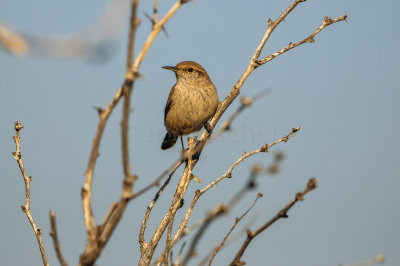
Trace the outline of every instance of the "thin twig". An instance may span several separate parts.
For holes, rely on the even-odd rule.
[[[154,24],[152,32],[149,35],[141,51],[136,58],[134,63],[130,70],[130,74],[126,76],[128,79],[133,77],[134,73],[137,73],[140,65],[148,51],[154,41],[155,38],[166,23],[179,9],[186,1],[180,0],[181,1],[178,0],[167,12],[162,19],[155,24]]]
[[[251,97],[244,97],[241,99],[241,103],[240,105],[232,114],[228,119],[222,122],[221,126],[216,133],[213,134],[208,142],[209,143],[213,141],[218,138],[221,134],[231,129],[232,122],[239,116],[239,114],[252,105],[252,103],[261,98],[272,91],[272,89],[266,89],[255,95]]]
[[[265,144],[258,149],[248,153],[243,153],[241,157],[221,176],[216,179],[208,185],[201,190],[197,190],[193,198],[189,208],[186,213],[174,237],[171,242],[172,247],[180,237],[180,236],[185,228],[193,210],[195,205],[200,197],[207,191],[211,188],[218,184],[223,179],[232,177],[232,172],[235,167],[246,159],[256,154],[264,152],[268,152],[270,148],[277,144],[281,142],[287,142],[290,137],[300,130],[299,126],[294,128],[292,128],[291,132],[280,139],[270,144]]]
[[[168,233],[167,231],[166,245],[164,253],[164,261],[167,266],[168,263],[168,255],[172,247],[171,234],[172,236],[172,229],[175,218],[176,212],[179,207],[177,208],[172,210],[172,211],[169,218]],[[193,160],[192,158],[193,154],[193,150],[196,139],[189,138],[188,141],[188,152],[187,150],[188,157],[187,168],[186,166],[187,172],[187,179],[195,179],[199,182],[201,182],[199,179],[192,174]],[[179,200],[183,200],[183,196],[186,192],[182,192],[182,197],[179,197]]]
[[[256,181],[257,177],[264,173],[264,169],[258,165],[254,165],[251,169],[251,171],[247,181],[238,192],[235,193],[228,202],[223,204],[219,203],[217,205],[212,211],[208,212],[206,217],[197,222],[193,225],[183,231],[181,238],[182,238],[190,232],[196,228],[201,225],[200,229],[196,233],[191,242],[190,247],[185,257],[182,262],[182,265],[186,265],[196,252],[196,248],[199,241],[202,236],[204,236],[206,229],[219,217],[223,215],[227,215],[230,211],[244,196],[248,192],[252,190],[256,187]],[[274,159],[270,166],[265,169],[275,169],[273,173],[269,170],[265,171],[265,173],[275,174],[279,168],[279,164],[283,157],[283,156],[280,152],[275,154]],[[212,257],[210,255],[208,258]]]
[[[256,197],[256,198],[252,204],[241,216],[236,218],[234,223],[233,225],[220,244],[217,245],[214,249],[213,255],[212,256],[208,264],[208,266],[209,266],[213,263],[212,262],[217,254],[221,249],[224,245],[227,239],[239,223],[247,214],[254,206],[259,198],[263,196],[261,193],[258,193]]]
[[[331,24],[342,21],[346,21],[347,17],[347,15],[343,15],[335,19],[332,19],[328,17],[325,17],[321,26],[317,29],[309,36],[301,41],[298,42],[293,44],[294,43],[289,43],[289,45],[281,50],[270,55],[260,60],[257,60],[257,64],[261,65],[266,63],[272,60],[278,56],[296,47],[305,43],[314,43],[315,41],[314,37],[323,29]]]
[[[130,27],[128,41],[127,63],[127,69],[128,69],[132,66],[134,49],[134,38],[136,30],[140,23],[140,21],[137,17],[137,7],[139,0],[132,0],[131,11],[130,23]]]
[[[171,205],[169,209],[161,221],[151,239],[147,244],[144,240],[144,230],[145,230],[149,212],[147,210],[143,221],[139,237],[139,241],[141,248],[141,256],[139,262],[140,265],[147,265],[149,264],[154,253],[155,249],[165,230],[171,221],[174,216],[176,212],[182,205],[183,201],[183,197],[190,182],[191,178],[188,173],[188,167],[186,167],[183,173],[181,178],[178,183]],[[167,257],[167,255],[163,254]],[[164,261],[164,259],[161,260]]]
[[[180,265],[180,259],[183,253],[184,248],[186,244],[186,242],[183,242],[183,243],[180,249],[177,257],[173,265],[173,266],[177,265],[176,266]]]
[[[159,2],[158,0],[154,0],[153,11],[153,19],[154,23],[157,23],[158,21],[158,2]]]
[[[166,180],[159,190],[156,194],[154,198],[149,205],[146,210],[145,216],[144,216],[141,227],[139,237],[139,242],[141,246],[141,248],[145,248],[146,244],[147,245],[144,239],[144,233],[146,229],[148,219],[150,215],[152,209],[160,196],[166,187],[169,183],[173,175],[178,168],[181,164],[182,163],[177,163],[174,168],[171,172]]]
[[[237,241],[238,240],[242,238],[242,236],[246,234],[247,228],[254,224],[254,223],[257,219],[259,217],[259,213],[255,213],[250,219],[241,229],[228,240],[222,248],[222,249],[226,248]],[[214,251],[214,249],[212,249],[211,252],[210,252],[202,258],[198,264],[198,266],[201,266],[206,264],[209,260],[211,257]]]
[[[57,229],[56,224],[56,216],[53,210],[52,212],[51,210],[50,215],[51,230],[50,234],[53,239],[53,241],[56,252],[57,257],[59,261],[62,266],[66,266],[68,265],[65,260],[62,254],[60,243],[58,237]]]
[[[186,254],[182,262],[182,265],[187,265],[187,264],[190,260],[196,253],[196,249],[197,245],[198,244],[201,237],[204,236],[205,231],[211,226],[214,221],[216,221],[216,218],[221,216],[221,215],[225,214],[229,211],[227,206],[223,204],[218,204],[212,211],[208,212],[207,217],[199,221],[189,228],[186,228],[183,232],[181,236],[181,238],[186,235],[194,229],[201,225],[201,226],[191,241],[191,243],[189,249]]]
[[[16,152],[13,152],[13,156],[16,160],[20,169],[25,185],[25,205],[21,206],[22,210],[26,215],[31,225],[37,239],[40,252],[42,257],[43,265],[48,266],[49,264],[47,260],[42,240],[41,235],[42,231],[36,225],[32,216],[30,208],[30,183],[32,179],[31,176],[28,176],[24,167],[22,159],[22,155],[20,149],[20,131],[23,127],[19,121],[14,122],[14,127],[16,132],[16,136],[12,137],[16,145]]]
[[[202,236],[204,236],[205,232],[210,226],[217,218],[223,215],[227,215],[230,211],[244,196],[248,192],[252,190],[256,187],[256,178],[263,173],[268,173],[275,174],[279,168],[279,164],[283,157],[282,153],[275,153],[274,159],[270,166],[265,168],[268,171],[265,171],[262,167],[258,165],[254,165],[251,170],[248,180],[239,191],[234,194],[228,202],[223,204],[219,202],[213,210],[208,212],[206,217],[193,224],[193,225],[185,229],[181,235],[181,239],[197,227],[201,226],[191,241],[189,249],[184,258],[181,265],[186,265],[189,261],[196,253],[196,248],[199,241]],[[276,169],[273,172],[268,169]],[[207,256],[208,260],[211,256]]]
[[[114,213],[118,206],[118,204],[117,202],[113,202],[110,207],[105,216],[102,222],[98,228],[98,235],[101,235],[103,233],[106,226],[109,223],[110,219]]]
[[[143,194],[152,188],[160,185],[160,182],[164,177],[165,176],[170,173],[174,173],[177,169],[183,162],[182,160],[178,160],[161,174],[152,182],[140,190],[132,194],[131,199],[135,198]]]
[[[124,99],[123,112],[123,116],[121,124],[121,128],[122,154],[122,161],[124,172],[124,177],[129,178],[132,174],[129,159],[129,120],[131,104],[131,95],[133,87],[133,82],[125,82],[123,89]],[[130,31],[129,32],[129,40],[127,56],[127,68],[127,73],[132,65],[134,45],[134,38],[136,30],[138,23],[136,18],[137,6],[139,0],[133,0],[132,3]]]
[[[93,178],[94,169],[97,159],[99,155],[99,148],[103,133],[107,122],[109,117],[121,98],[122,94],[122,87],[117,92],[114,97],[109,104],[106,109],[99,111],[99,115],[100,119],[97,129],[96,134],[93,140],[93,144],[87,168],[86,173],[86,178],[85,183],[82,189],[82,203],[83,207],[84,219],[88,237],[88,241],[85,253],[90,251],[94,249],[96,245],[97,228],[94,221],[91,203],[91,189]]]
[[[158,17],[157,13],[154,13],[153,19],[148,13],[144,12],[144,14],[148,20],[152,23],[152,29],[153,29],[155,24],[158,23],[155,21],[158,21]],[[169,38],[168,31],[167,33],[166,29],[164,25],[162,28],[162,30],[167,38]],[[155,20],[155,17],[157,17],[157,20]]]
[[[303,201],[306,194],[317,187],[317,181],[315,178],[311,178],[308,182],[306,187],[303,191],[296,193],[295,197],[282,209],[272,218],[259,228],[255,231],[247,230],[247,237],[233,260],[229,265],[234,266],[244,265],[246,263],[240,260],[242,256],[247,248],[250,242],[258,235],[278,220],[282,218],[287,218],[287,212],[294,206],[297,201]]]

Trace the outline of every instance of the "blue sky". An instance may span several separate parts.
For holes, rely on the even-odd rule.
[[[273,91],[257,102],[234,122],[232,131],[224,135],[205,150],[194,172],[204,184],[192,183],[185,199],[188,203],[194,191],[223,174],[244,151],[251,151],[282,137],[294,126],[301,126],[301,131],[287,143],[278,144],[267,154],[256,155],[234,170],[233,179],[225,180],[200,200],[189,225],[202,217],[219,202],[226,200],[243,185],[253,164],[269,165],[276,150],[286,154],[279,175],[260,177],[258,190],[248,194],[227,217],[216,222],[200,243],[199,252],[206,252],[223,238],[236,217],[241,215],[251,203],[258,191],[265,194],[239,228],[247,223],[255,213],[259,216],[250,228],[255,229],[271,217],[302,189],[310,177],[317,177],[319,187],[289,212],[289,219],[279,221],[253,242],[243,258],[250,265],[335,265],[360,261],[383,253],[386,257],[385,265],[400,265],[400,209],[399,204],[400,170],[398,133],[400,129],[399,84],[400,56],[397,12],[400,7],[399,1],[308,1],[299,5],[273,33],[262,54],[266,56],[293,42],[303,39],[321,25],[324,15],[334,18],[347,13],[349,21],[332,25],[316,36],[316,42],[299,47],[258,68],[242,86],[241,95],[250,96],[270,87]],[[93,106],[106,106],[124,80],[128,26],[126,22],[111,46],[109,60],[100,64],[91,63],[88,59],[46,59],[39,57],[18,58],[0,50],[0,202],[1,216],[0,265],[41,265],[41,260],[32,230],[19,206],[24,203],[23,180],[11,152],[15,150],[13,122],[19,119],[25,127],[22,132],[22,155],[28,174],[34,178],[31,184],[31,209],[37,224],[43,231],[43,239],[50,263],[58,264],[50,237],[49,210],[57,213],[59,234],[64,254],[70,264],[76,264],[87,242],[82,214],[80,192],[98,118]],[[206,69],[223,99],[244,71],[266,29],[268,18],[277,18],[292,1],[222,1],[198,0],[182,7],[167,25],[169,39],[161,32],[139,69],[144,78],[136,82],[132,100],[133,110],[130,122],[131,160],[133,172],[139,176],[136,188],[142,188],[179,157],[179,145],[165,152],[159,149],[166,130],[163,125],[163,110],[170,89],[175,81],[174,75],[160,68],[186,60],[196,60]],[[6,0],[1,3],[0,20],[23,31],[43,35],[71,34],[87,28],[103,15],[107,6],[107,0],[67,1],[48,1]],[[120,139],[121,106],[118,106],[110,119],[103,138],[93,184],[93,205],[96,222],[100,222],[111,203],[119,198],[122,177]],[[154,191],[130,203],[120,224],[99,260],[98,265],[134,265],[139,255],[138,231],[146,206],[154,195]],[[142,21],[137,33],[135,52],[140,50],[152,26],[142,12],[152,13],[152,1],[141,1],[138,14]],[[178,176],[153,211],[146,238],[150,236],[169,202]],[[238,240],[215,257],[215,265],[226,265],[243,240]],[[159,12],[162,16],[174,1],[160,1]],[[240,103],[234,102],[220,121],[227,118]]]

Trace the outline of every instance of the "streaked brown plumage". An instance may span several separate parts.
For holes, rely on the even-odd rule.
[[[163,68],[173,71],[175,73],[177,81],[171,90],[166,104],[164,122],[167,132],[163,142],[161,148],[165,150],[173,146],[176,142],[178,137],[200,130],[203,126],[214,114],[218,105],[218,96],[217,91],[204,68],[199,64],[193,61],[184,61],[174,66],[164,66]]]

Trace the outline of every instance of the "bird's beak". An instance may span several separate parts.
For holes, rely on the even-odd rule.
[[[179,70],[174,66],[163,66],[162,68],[173,71],[173,72],[177,72]]]

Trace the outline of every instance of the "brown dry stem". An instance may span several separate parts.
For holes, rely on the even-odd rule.
[[[268,169],[279,169],[279,164],[282,160],[283,156],[281,152],[279,152],[274,155],[274,159],[270,166],[266,167],[265,169],[258,165],[254,165],[251,170],[248,180],[239,191],[232,196],[230,200],[226,203],[218,203],[216,207],[212,210],[207,213],[206,217],[193,224],[193,225],[185,229],[181,235],[181,239],[192,231],[200,226],[199,230],[196,233],[191,242],[188,250],[183,260],[182,261],[182,265],[186,265],[190,260],[196,253],[197,244],[204,235],[206,231],[217,218],[227,215],[230,211],[244,196],[248,192],[255,189],[257,185],[256,180],[260,175],[264,173],[275,174],[277,170],[271,171]],[[211,258],[212,253],[206,258]]]
[[[252,96],[253,97],[244,97],[241,99],[241,103],[239,107],[234,111],[228,119],[222,122],[221,126],[216,133],[212,135],[212,136],[208,142],[209,143],[213,141],[218,138],[221,134],[227,131],[231,130],[231,126],[233,122],[243,111],[251,106],[257,100],[261,98],[272,91],[271,89],[266,89],[257,94]]]
[[[226,178],[232,178],[232,172],[234,168],[246,159],[256,154],[263,152],[268,152],[270,148],[281,142],[287,142],[290,137],[301,129],[298,127],[294,127],[291,132],[280,139],[270,144],[265,144],[258,149],[248,153],[243,153],[241,157],[221,176],[216,179],[208,185],[202,189],[196,191],[195,195],[192,200],[190,206],[185,215],[174,237],[171,242],[172,247],[180,237],[184,230],[198,200],[205,192],[216,185],[221,181]]]
[[[306,188],[302,191],[298,192],[292,200],[272,218],[259,228],[255,231],[247,230],[247,237],[233,260],[229,265],[234,266],[244,265],[246,263],[240,260],[251,241],[262,232],[265,230],[278,220],[282,218],[287,218],[287,212],[294,206],[297,201],[303,201],[306,194],[317,187],[317,181],[315,178],[311,178],[308,182]]]
[[[42,257],[43,265],[48,266],[49,264],[47,260],[42,240],[41,235],[42,231],[39,229],[34,221],[30,208],[30,183],[32,179],[31,176],[28,176],[24,167],[22,159],[22,155],[20,149],[20,131],[23,127],[19,121],[14,122],[14,127],[16,132],[16,136],[12,137],[16,145],[16,152],[13,152],[13,156],[16,160],[20,169],[25,185],[25,205],[21,206],[22,211],[25,213],[31,225],[37,239],[38,244],[40,251]]]
[[[259,198],[263,196],[261,193],[258,193],[254,201],[250,207],[239,217],[236,218],[234,223],[233,225],[220,244],[217,245],[214,249],[214,251],[208,264],[208,266],[210,266],[218,252],[221,250],[225,243],[228,238],[233,231],[239,223],[249,212],[254,206]]]
[[[223,249],[226,248],[234,243],[240,239],[246,234],[247,228],[254,224],[254,223],[257,219],[259,217],[259,213],[255,213],[245,225],[236,233],[226,241],[225,245],[221,248]],[[210,252],[202,258],[198,264],[198,266],[206,265],[207,263],[210,259],[214,251],[214,249],[212,249],[211,252]]]
[[[57,257],[59,261],[62,266],[66,266],[68,265],[65,260],[62,254],[61,247],[58,237],[57,229],[56,224],[56,216],[54,211],[51,211],[50,213],[50,217],[51,229],[50,236],[52,237],[56,253]]]

